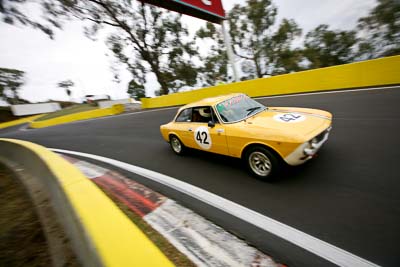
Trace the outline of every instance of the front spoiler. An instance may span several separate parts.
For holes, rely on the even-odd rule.
[[[328,139],[330,131],[332,128],[331,126],[324,131],[325,133],[321,141],[315,144],[310,144],[310,142],[308,141],[302,144],[286,157],[284,159],[286,163],[292,166],[296,166],[302,164],[307,161],[314,157],[318,151],[322,146]]]

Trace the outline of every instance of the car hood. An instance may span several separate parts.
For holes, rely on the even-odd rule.
[[[324,130],[331,125],[332,115],[328,112],[322,110],[303,108],[281,107],[270,107],[270,108],[251,117],[246,120],[247,127],[261,128],[265,128],[278,131],[307,140],[310,139]]]

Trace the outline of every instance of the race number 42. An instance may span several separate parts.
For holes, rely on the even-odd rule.
[[[203,144],[209,145],[208,136],[207,132],[203,131],[204,132],[197,132],[196,139],[198,141]]]
[[[194,134],[194,138],[198,146],[199,146],[204,149],[210,149],[212,144],[212,142],[210,134],[207,127],[202,126],[197,128]]]
[[[283,114],[278,114],[274,116],[274,119],[279,122],[290,123],[295,123],[300,122],[305,120],[306,118],[305,116],[297,113],[287,113]]]

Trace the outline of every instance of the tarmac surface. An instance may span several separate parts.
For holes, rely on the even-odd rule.
[[[265,183],[252,178],[247,174],[240,160],[201,152],[194,151],[183,157],[176,156],[160,135],[159,126],[171,120],[176,112],[177,108],[139,112],[40,129],[22,130],[18,126],[11,129],[0,130],[0,137],[6,137],[27,140],[49,147],[76,151],[94,154],[122,161],[165,174],[207,190],[297,229],[382,266],[399,266],[398,240],[400,240],[400,184],[397,164],[400,158],[400,114],[398,105],[400,101],[400,87],[392,89],[384,89],[259,99],[266,106],[287,106],[317,108],[330,111],[334,117],[330,138],[320,151],[318,157],[303,165],[286,171],[279,181],[274,183]]]

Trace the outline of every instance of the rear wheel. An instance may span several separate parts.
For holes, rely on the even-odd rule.
[[[271,152],[267,149],[261,146],[256,146],[247,150],[243,158],[245,162],[249,172],[255,177],[261,180],[268,181],[273,181],[279,171],[280,167],[280,162],[278,158]]]
[[[184,153],[185,149],[184,145],[182,143],[179,139],[179,138],[174,135],[173,135],[171,136],[170,137],[170,145],[173,151],[178,155],[182,155]]]

